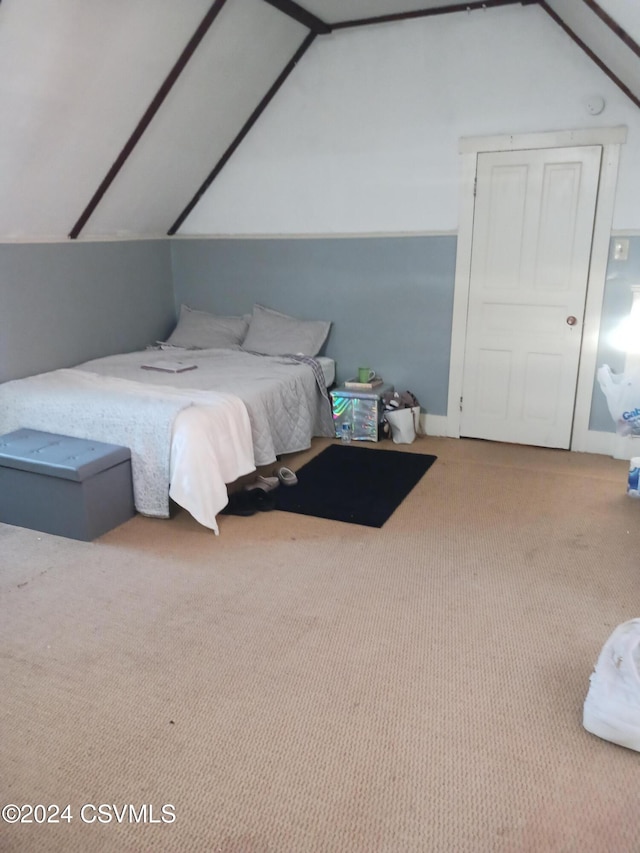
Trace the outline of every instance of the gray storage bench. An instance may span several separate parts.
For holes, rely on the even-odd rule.
[[[0,522],[85,541],[91,541],[131,518],[135,513],[132,484],[130,449],[125,447],[28,429],[21,429],[0,437]]]

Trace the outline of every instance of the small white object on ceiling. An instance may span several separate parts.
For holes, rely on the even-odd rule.
[[[605,107],[605,102],[603,98],[599,95],[595,95],[588,98],[586,103],[586,107],[589,113],[593,115],[598,115],[602,113]]]

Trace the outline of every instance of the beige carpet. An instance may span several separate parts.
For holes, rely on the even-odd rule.
[[[245,518],[223,516],[218,539],[181,512],[168,522],[137,517],[94,543],[80,543],[0,524],[0,604],[1,674],[0,797],[4,803],[70,806],[68,823],[0,825],[0,851],[154,851],[222,851],[226,853],[372,853],[522,851],[640,851],[640,754],[603,742],[582,730],[581,714],[590,672],[604,642],[616,625],[640,614],[640,502],[625,496],[627,463],[603,457],[461,440],[421,438],[406,450],[437,454],[438,460],[381,531],[276,511]],[[327,444],[319,440],[311,452],[286,460],[293,468]],[[400,449],[386,442],[375,450]]]

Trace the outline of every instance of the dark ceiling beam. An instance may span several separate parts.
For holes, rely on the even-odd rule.
[[[302,24],[315,34],[328,34],[332,27],[308,11],[292,0],[263,0],[267,3]]]
[[[460,3],[452,5],[412,11],[388,14],[380,16],[339,22],[331,24],[331,31],[335,30],[362,26],[366,25],[386,23],[463,11],[472,11],[476,9],[482,9],[521,3],[528,6],[527,0],[510,0],[472,0],[472,2]]]
[[[286,66],[255,109],[194,196],[168,231],[168,236],[174,235],[234,153],[285,81],[316,37],[315,33],[311,32],[307,36]]]
[[[603,60],[592,51],[562,19],[554,10],[550,8],[545,0],[541,0],[540,5],[550,16],[590,58],[625,94],[637,107],[640,107],[640,100],[612,71],[603,61]]]
[[[607,12],[603,10],[595,0],[582,0],[636,55],[640,56],[640,45],[620,26],[611,17]]]
[[[215,0],[169,73],[122,150],[69,234],[70,239],[76,239],[89,219],[144,133],[197,48],[225,4],[228,0]]]

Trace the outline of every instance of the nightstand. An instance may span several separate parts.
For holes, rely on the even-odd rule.
[[[381,435],[381,426],[384,415],[382,403],[383,394],[394,391],[393,385],[387,384],[382,384],[373,389],[348,389],[343,386],[339,386],[330,391],[334,424],[336,437],[342,437],[342,423],[350,423],[352,440],[377,442]]]

